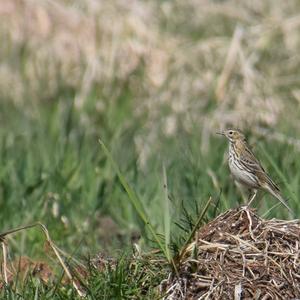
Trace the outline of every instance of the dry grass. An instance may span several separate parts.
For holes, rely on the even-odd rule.
[[[266,1],[242,2],[233,0],[225,1],[194,0],[165,2],[155,1],[120,0],[106,1],[73,1],[71,5],[68,1],[4,0],[0,4],[1,39],[7,41],[1,44],[1,55],[5,60],[0,69],[1,98],[13,101],[21,106],[31,101],[58,100],[62,88],[69,88],[75,92],[76,105],[79,109],[91,101],[90,95],[97,86],[101,91],[91,104],[99,114],[115,101],[122,92],[122,84],[115,86],[115,81],[128,82],[132,90],[136,118],[145,117],[145,126],[142,134],[135,137],[135,143],[139,152],[141,165],[146,162],[151,152],[157,150],[153,146],[161,134],[174,136],[180,127],[189,133],[196,123],[209,135],[217,128],[232,124],[242,128],[260,125],[270,127],[277,126],[286,114],[294,116],[289,119],[289,129],[299,129],[295,108],[299,101],[299,47],[300,7],[298,1],[280,2]],[[209,140],[204,134],[202,150],[207,152]],[[84,121],[89,122],[89,117],[83,116]]]
[[[67,277],[70,281],[80,297],[85,295],[80,285],[74,278],[64,260],[63,256],[68,256],[69,261],[72,258],[68,255],[67,255],[57,247],[50,237],[48,230],[44,224],[40,223],[36,223],[34,224],[28,225],[17,228],[12,229],[7,231],[0,234],[0,242],[2,247],[3,263],[1,260],[0,289],[11,284],[13,281],[17,282],[21,274],[24,281],[29,274],[39,277],[42,281],[47,282],[49,278],[53,277],[53,273],[51,269],[47,263],[41,262],[35,262],[25,257],[19,257],[18,263],[14,262],[12,263],[10,269],[8,266],[8,247],[9,243],[7,239],[10,235],[21,231],[25,231],[32,228],[36,227],[40,227],[45,236],[47,242],[50,249],[54,252],[55,256],[62,267]]]
[[[178,266],[178,276],[173,274],[163,284],[166,299],[295,299],[300,297],[300,260],[299,253],[300,231],[300,224],[299,220],[286,221],[273,219],[269,220],[264,220],[257,216],[254,211],[247,208],[241,208],[226,212],[204,226],[196,233],[195,240],[185,249]]]

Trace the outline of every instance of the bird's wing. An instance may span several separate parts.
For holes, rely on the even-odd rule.
[[[250,169],[253,171],[257,172],[261,172],[265,173],[265,171],[258,160],[254,155],[251,150],[247,147],[245,147],[245,151],[242,152],[240,156],[240,159],[246,168]]]
[[[242,163],[243,161],[244,166],[253,172],[255,172],[256,176],[258,176],[261,182],[265,182],[268,185],[273,188],[274,191],[279,192],[281,192],[279,188],[270,177],[263,168],[258,160],[254,155],[252,151],[251,151],[247,146],[245,150],[242,154],[241,157]]]

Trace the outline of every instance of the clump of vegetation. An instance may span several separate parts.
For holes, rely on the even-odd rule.
[[[284,298],[288,299],[299,298],[300,294],[299,267],[299,250],[300,220],[288,221],[274,219],[266,220],[259,217],[248,206],[227,211],[198,230],[193,241],[184,248],[180,255],[177,264],[177,272],[163,282],[167,295],[164,299],[203,299],[207,297],[215,299],[256,299],[260,298],[269,299]]]

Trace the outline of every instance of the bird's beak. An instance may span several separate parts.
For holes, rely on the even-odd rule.
[[[216,132],[216,134],[221,135],[225,135],[223,131],[219,132]]]

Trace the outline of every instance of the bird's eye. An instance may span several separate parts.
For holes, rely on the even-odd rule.
[[[229,135],[232,135],[233,133],[233,131],[229,131]]]

